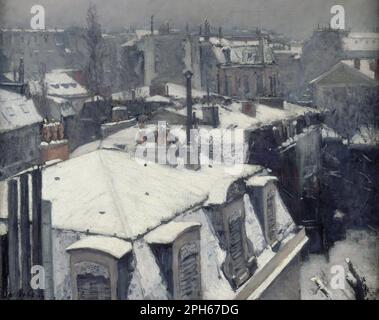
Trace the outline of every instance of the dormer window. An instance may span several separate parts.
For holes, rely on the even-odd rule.
[[[253,245],[248,241],[245,228],[245,215],[243,197],[246,190],[244,182],[241,180],[230,184],[225,185],[226,190],[215,190],[215,200],[212,195],[206,204],[212,209],[208,211],[213,227],[220,242],[220,246],[226,251],[226,257],[223,266],[223,271],[232,286],[236,289],[249,279],[250,275],[253,273],[256,266],[256,260],[253,251]],[[225,193],[224,200],[217,195]]]
[[[246,183],[250,191],[251,197],[253,200],[253,204],[263,229],[266,240],[266,242],[272,246],[276,243],[277,239],[276,207],[276,203],[275,199],[276,195],[276,187],[275,183],[277,180],[277,178],[272,176],[254,176]]]
[[[200,224],[196,222],[171,222],[152,231],[144,238],[150,245],[153,251],[163,276],[166,281],[169,293],[173,299],[183,300],[196,299],[201,299],[201,280],[200,257]]]
[[[72,297],[75,300],[107,300],[126,299],[132,265],[132,254],[131,256],[132,245],[128,242],[117,238],[100,236],[89,236],[69,246],[66,250],[70,255],[71,275]]]

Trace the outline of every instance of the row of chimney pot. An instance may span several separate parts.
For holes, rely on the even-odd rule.
[[[50,123],[45,123],[43,124],[42,133],[42,138],[43,142],[45,142],[49,143],[53,141],[59,141],[64,139],[64,127],[63,123],[59,122],[54,122]]]

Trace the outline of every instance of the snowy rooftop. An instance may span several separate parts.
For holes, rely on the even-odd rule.
[[[67,74],[72,70],[57,69],[45,74],[45,80],[47,87],[47,94],[50,96],[65,98],[83,98],[88,96],[87,90],[71,77]],[[39,93],[41,90],[40,84],[36,81],[32,81],[30,84],[32,94],[33,93]]]
[[[38,113],[32,100],[30,99],[26,99],[26,97],[14,92],[9,91],[0,89],[0,132],[5,132],[27,126],[42,122],[42,118]]]
[[[66,249],[67,251],[83,249],[88,249],[107,253],[116,258],[119,259],[132,250],[132,246],[131,243],[117,238],[100,236],[88,236],[77,242],[71,245]]]
[[[337,84],[341,83],[346,84],[362,85],[371,86],[379,86],[379,82],[373,79],[362,71],[355,68],[349,63],[345,61],[340,61],[329,69],[329,70],[323,73],[314,79],[310,81],[310,84],[313,85],[320,83],[333,84]]]
[[[253,129],[261,126],[268,125],[274,122],[282,120],[289,120],[308,113],[314,113],[318,110],[289,103],[285,103],[283,109],[274,108],[261,104],[257,104],[257,110],[255,118],[242,113],[242,107],[241,103],[237,101],[228,106],[219,105],[220,128],[230,128]],[[195,111],[198,118],[202,119],[202,104],[195,104],[193,107],[193,111]],[[166,110],[184,115],[186,115],[186,109],[184,108],[180,109],[169,107]]]
[[[204,167],[199,171],[195,172],[184,169],[177,169],[152,163],[142,164],[133,159],[125,152],[106,150],[97,150],[92,152],[46,168],[43,175],[43,198],[52,201],[52,223],[55,228],[73,230],[120,237],[126,239],[133,239],[156,227],[162,223],[189,209],[206,201],[213,186],[226,180],[230,183],[241,177],[249,177],[262,169],[258,166],[244,165],[244,169],[240,176],[229,175],[224,167]]]
[[[268,182],[274,181],[278,181],[278,179],[276,177],[272,176],[252,176],[247,182],[247,186],[257,187],[261,187],[265,186]]]
[[[172,221],[170,223],[163,225],[156,229],[152,231],[146,236],[145,235],[145,240],[150,244],[156,243],[157,244],[167,244],[171,243],[184,232],[194,227],[199,227],[201,223],[195,222],[176,222]]]

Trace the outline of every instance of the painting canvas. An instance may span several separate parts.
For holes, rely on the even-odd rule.
[[[379,142],[379,3],[374,0],[351,1],[269,0],[107,0],[39,0],[0,0],[0,300],[374,300],[378,299],[379,241],[378,172]],[[156,315],[157,310],[148,304],[139,312]]]

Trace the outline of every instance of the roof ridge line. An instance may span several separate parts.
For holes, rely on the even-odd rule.
[[[128,222],[126,217],[124,217],[123,213],[122,215],[123,209],[119,204],[119,198],[116,190],[114,187],[113,181],[110,175],[108,175],[109,171],[102,156],[102,149],[99,149],[98,156],[101,163],[101,168],[106,182],[108,186],[111,191],[111,197],[113,200],[118,216],[123,228],[123,231],[126,232],[126,237],[129,238],[133,238],[132,230],[128,227]]]

